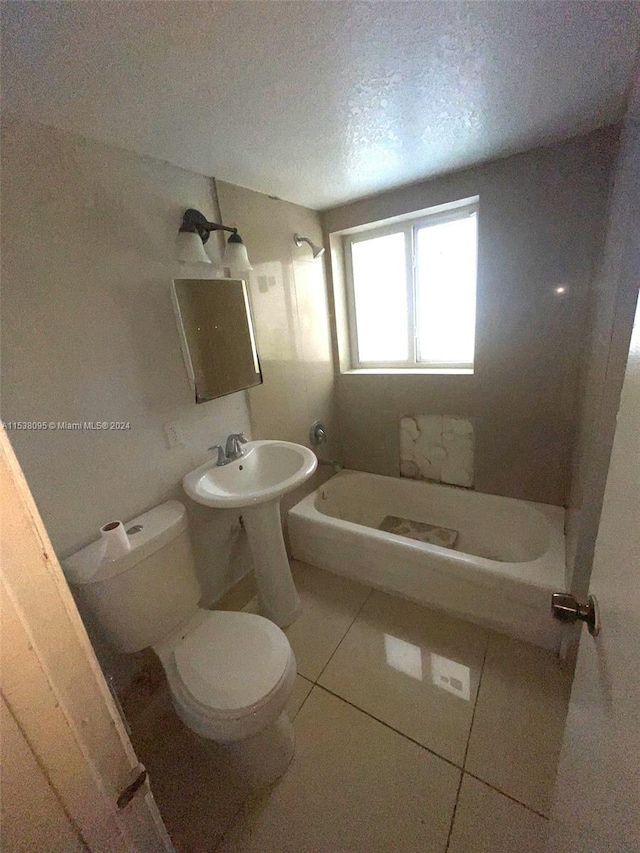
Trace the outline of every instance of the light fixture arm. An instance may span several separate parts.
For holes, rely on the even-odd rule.
[[[190,208],[185,210],[179,232],[183,232],[198,233],[204,245],[208,240],[211,232],[220,230],[230,232],[235,235],[237,234],[237,228],[225,226],[220,224],[208,221],[200,211]]]
[[[177,259],[185,263],[212,263],[204,249],[204,244],[208,241],[211,231],[225,231],[231,233],[226,243],[222,260],[223,266],[236,272],[247,272],[253,269],[249,260],[246,248],[237,228],[226,226],[220,223],[211,222],[199,211],[190,207],[184,212],[177,239]]]

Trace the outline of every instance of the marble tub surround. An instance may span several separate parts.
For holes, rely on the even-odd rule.
[[[474,425],[472,420],[463,417],[442,415],[416,415],[401,417],[400,422],[400,476],[415,479],[423,479],[471,488],[474,483]]]

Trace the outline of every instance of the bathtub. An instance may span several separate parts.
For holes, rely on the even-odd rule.
[[[486,494],[444,485],[343,470],[293,507],[287,515],[292,557],[399,596],[439,609],[546,648],[558,649],[563,627],[550,616],[551,593],[565,590],[564,508]],[[383,518],[390,515],[458,531],[458,539],[452,548],[427,543],[377,529]]]

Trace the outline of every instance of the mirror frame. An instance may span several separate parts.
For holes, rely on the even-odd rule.
[[[242,279],[222,278],[218,279],[192,278],[181,277],[172,279],[171,290],[172,302],[178,330],[181,349],[190,387],[193,391],[196,404],[207,402],[263,384],[264,380],[258,352],[250,300],[246,281]],[[218,394],[213,395],[198,387],[195,371],[189,346],[189,342],[180,305],[176,284],[189,281],[210,282],[214,286],[218,281],[226,284],[237,283],[242,287],[252,356],[258,381]]]

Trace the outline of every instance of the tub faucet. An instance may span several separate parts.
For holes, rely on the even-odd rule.
[[[228,462],[237,460],[243,456],[244,452],[242,448],[243,444],[247,443],[247,439],[242,432],[237,434],[230,434],[226,440],[225,449],[225,455]]]

